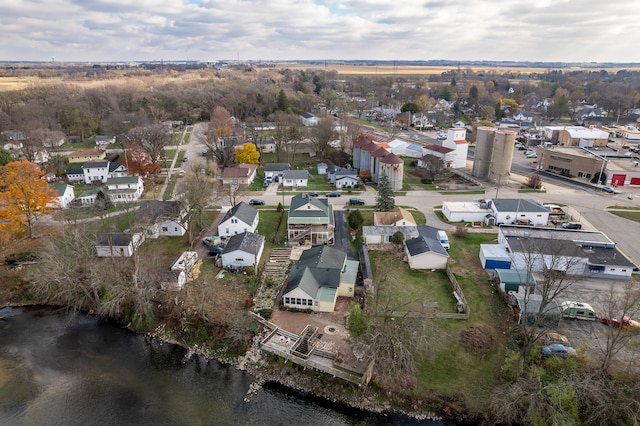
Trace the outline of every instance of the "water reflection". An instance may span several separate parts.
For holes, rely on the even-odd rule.
[[[420,422],[401,416],[381,416],[340,407],[304,394],[287,391],[277,386],[267,386],[247,403],[242,401],[253,378],[231,367],[197,357],[185,360],[185,349],[128,332],[112,324],[103,323],[90,316],[76,316],[46,308],[0,309],[0,373],[0,424],[5,425],[277,425],[300,424],[307,426],[319,425],[436,424],[431,422]]]

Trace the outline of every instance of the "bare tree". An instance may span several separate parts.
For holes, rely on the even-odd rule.
[[[603,315],[611,321],[607,325],[607,330],[603,337],[596,333],[596,342],[602,353],[600,368],[603,374],[607,374],[613,362],[616,355],[628,345],[630,339],[638,335],[627,328],[631,326],[631,317],[637,315],[640,311],[640,290],[633,281],[627,281],[623,283],[616,282],[610,284],[608,292],[602,304],[605,308]]]
[[[445,164],[441,158],[431,154],[427,154],[421,158],[423,166],[422,166],[426,173],[426,177],[432,181],[435,181],[438,176],[442,175],[445,169]]]
[[[528,283],[524,287],[522,320],[523,340],[521,350],[523,359],[528,360],[534,344],[553,325],[549,322],[553,302],[575,284],[583,279],[584,267],[581,249],[572,241],[568,239],[547,239],[530,236],[528,230],[510,232],[509,241],[516,267],[525,273],[524,282]],[[538,281],[535,287],[528,285],[533,279],[533,274],[539,272],[543,279]]]
[[[138,127],[131,129],[128,133],[130,140],[137,142],[150,157],[153,163],[156,163],[164,154],[164,148],[171,142],[171,135],[169,130],[165,124],[156,124],[143,127]]]
[[[204,210],[212,196],[213,182],[211,178],[204,173],[194,170],[186,175],[180,182],[176,188],[176,199],[180,201],[181,207],[184,213],[183,218],[183,225],[188,234],[190,244],[193,240],[193,237],[205,226],[203,214]]]
[[[273,137],[275,149],[276,162],[281,162],[284,154],[289,152],[289,146],[299,139],[301,134],[301,123],[299,118],[295,115],[282,112],[278,112],[274,114],[275,128],[273,132]],[[291,150],[295,153],[295,147]]]
[[[330,147],[329,143],[334,139],[334,126],[333,117],[329,115],[322,117],[317,125],[311,127],[310,133],[310,137],[315,146],[316,152],[319,158],[323,159],[327,158]]]

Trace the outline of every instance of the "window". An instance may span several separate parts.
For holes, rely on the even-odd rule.
[[[163,232],[168,232],[168,228],[163,226],[162,229]]]
[[[289,301],[289,297],[285,297],[284,299],[284,303],[287,304],[291,303]]]
[[[174,231],[177,232],[178,231],[178,227],[174,227]]]
[[[238,220],[233,218],[231,219],[231,223],[236,224],[238,223]]]
[[[300,298],[296,298],[296,304],[299,305],[301,304],[301,300]]]
[[[242,262],[245,260],[242,258],[236,258],[235,261],[238,262]]]
[[[617,269],[613,268],[610,268],[610,271],[614,271]]]

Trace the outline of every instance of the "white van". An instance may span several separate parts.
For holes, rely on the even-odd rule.
[[[584,320],[595,321],[599,317],[594,310],[589,304],[571,301],[566,301],[561,303],[560,308],[561,309],[563,318],[574,319],[580,319]]]
[[[445,231],[441,230],[440,229],[437,233],[438,239],[444,249],[448,250],[450,249],[450,245],[448,237]]]

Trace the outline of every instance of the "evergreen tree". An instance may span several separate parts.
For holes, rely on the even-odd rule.
[[[353,210],[348,214],[347,219],[348,224],[351,229],[356,230],[361,226],[364,221],[364,219],[360,211],[358,210]]]
[[[289,112],[291,108],[290,103],[283,89],[281,89],[278,95],[277,100],[277,109],[284,112]]]
[[[386,174],[382,174],[379,178],[378,186],[377,189],[378,193],[376,199],[376,211],[389,211],[395,208],[395,196],[388,177]]]

